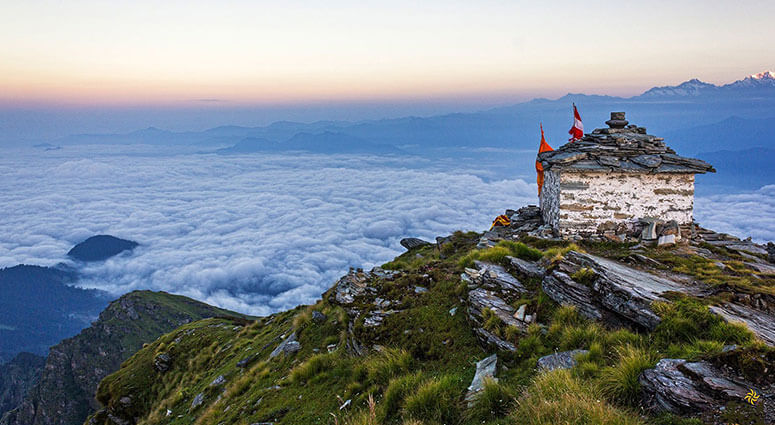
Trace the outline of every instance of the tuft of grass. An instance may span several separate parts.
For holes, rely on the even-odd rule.
[[[602,392],[608,399],[626,404],[632,404],[638,399],[641,387],[638,379],[641,373],[646,369],[653,367],[655,360],[650,352],[630,345],[616,348],[618,362],[612,366],[604,368],[601,373],[600,386]]]
[[[554,314],[552,318],[552,323],[558,323],[562,325],[571,326],[576,326],[581,324],[585,322],[584,318],[579,314],[576,307],[572,305],[562,305],[554,311]]]
[[[535,261],[540,260],[543,256],[542,251],[531,247],[521,242],[503,240],[497,243],[495,247],[502,247],[506,248],[510,251],[512,256],[525,260]]]
[[[387,422],[393,419],[397,418],[407,396],[414,391],[415,391],[422,381],[422,376],[419,372],[414,374],[406,375],[391,380],[384,394],[382,406],[378,416],[382,423]]]
[[[455,378],[451,376],[445,376],[438,378],[434,377],[427,380],[412,394],[406,398],[405,407],[405,411],[408,417],[414,419],[426,422],[455,423],[459,416],[460,409],[459,402],[459,398],[461,394],[461,389],[459,384]]]
[[[387,384],[393,378],[408,373],[412,368],[414,359],[410,353],[403,349],[386,348],[381,352],[369,358],[365,363],[368,378],[370,382],[381,385]]]
[[[367,410],[362,410],[349,417],[343,418],[341,424],[338,416],[334,413],[330,413],[333,417],[335,425],[379,425],[380,423],[377,418],[376,407],[376,403],[371,393],[369,394],[367,400]]]
[[[602,399],[595,387],[572,375],[571,371],[561,369],[537,375],[518,402],[518,406],[511,416],[521,424],[532,425],[576,424],[581,425],[644,425],[635,413],[615,407]]]
[[[330,353],[318,354],[311,357],[305,362],[295,367],[291,370],[290,377],[291,382],[298,384],[302,384],[311,380],[315,377],[333,368],[336,362],[337,352]]]
[[[673,344],[692,344],[697,340],[705,340],[714,341],[724,344],[737,344],[742,345],[749,344],[755,341],[755,336],[745,325],[737,323],[728,323],[719,316],[712,313],[707,306],[697,300],[686,297],[678,299],[671,303],[661,302],[655,302],[652,306],[653,310],[663,319],[652,335],[655,342],[664,346],[669,346]]]
[[[575,281],[586,286],[592,286],[597,275],[594,271],[585,267],[584,266],[570,276]]]
[[[474,261],[478,260],[498,264],[505,264],[507,256],[512,255],[508,248],[496,246],[491,248],[483,249],[479,250],[475,249],[471,251],[459,260],[459,265],[462,267],[473,267]]]
[[[534,261],[540,259],[543,255],[541,251],[530,247],[521,242],[507,241],[501,241],[492,248],[480,249],[473,249],[459,259],[458,264],[462,267],[472,267],[476,260],[488,262],[497,264],[506,265],[508,261],[505,257],[511,256]]]
[[[466,412],[466,417],[481,423],[506,416],[516,402],[515,395],[506,385],[491,378],[485,378],[483,389]]]
[[[579,246],[574,243],[571,243],[566,246],[550,248],[543,252],[543,256],[551,262],[556,262],[561,261],[568,252],[573,251],[584,252]]]

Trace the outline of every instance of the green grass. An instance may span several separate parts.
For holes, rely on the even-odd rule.
[[[555,371],[539,374],[518,401],[518,407],[512,416],[521,424],[530,425],[550,425],[563,424],[586,425],[630,425],[643,424],[639,417],[628,410],[619,408],[606,402],[600,393],[594,386],[586,385],[582,379],[575,377],[569,370],[555,370]]]
[[[391,421],[399,417],[406,398],[416,390],[422,382],[423,378],[419,372],[414,374],[406,375],[392,379],[384,392],[383,402],[382,401],[378,416],[381,422]]]
[[[465,385],[453,376],[443,376],[439,378],[429,378],[405,399],[405,413],[410,418],[424,422],[447,423],[452,423],[458,419],[460,414],[460,397]]]
[[[507,416],[516,403],[516,392],[505,384],[501,382],[496,381],[491,378],[486,378],[484,382],[484,388],[478,395],[470,407],[465,410],[465,417],[478,423],[482,423]]]
[[[600,387],[603,394],[610,400],[616,400],[624,404],[629,404],[634,405],[640,394],[640,384],[638,378],[643,371],[654,366],[656,362],[655,356],[646,350],[627,345],[616,349],[618,359],[615,364],[602,370]]]
[[[652,305],[653,309],[662,319],[652,336],[656,343],[662,346],[681,345],[697,347],[697,340],[714,341],[723,344],[745,344],[752,343],[755,339],[753,333],[741,324],[727,322],[717,315],[713,314],[706,305],[698,300],[687,297],[681,297],[671,302],[657,302]],[[714,348],[713,346],[709,345],[708,348]]]
[[[414,363],[414,359],[410,353],[402,349],[386,348],[380,352],[370,357],[364,363],[368,374],[368,378],[372,383],[383,385],[387,384],[392,378],[406,374],[410,372]]]
[[[535,261],[543,257],[542,251],[530,247],[521,242],[507,241],[500,241],[494,247],[482,249],[474,249],[470,251],[459,260],[458,264],[462,267],[473,267],[475,261],[482,261],[497,264],[505,265],[508,263],[507,256],[511,256],[527,260]]]

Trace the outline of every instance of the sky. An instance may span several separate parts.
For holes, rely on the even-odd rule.
[[[576,92],[634,95],[654,85],[675,84],[695,76],[710,82],[726,83],[775,65],[775,27],[771,23],[775,10],[773,1],[655,1],[626,4],[620,1],[475,1],[243,1],[28,1],[21,2],[3,1],[0,7],[0,107],[70,106],[194,108],[203,105],[252,106],[379,102],[494,103]]]

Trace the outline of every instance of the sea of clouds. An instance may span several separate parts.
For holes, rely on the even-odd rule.
[[[260,315],[314,301],[352,266],[368,268],[388,261],[403,251],[399,239],[412,236],[430,240],[458,229],[482,231],[503,210],[537,202],[535,184],[521,179],[484,179],[471,170],[416,158],[301,154],[228,156],[172,152],[160,148],[115,146],[111,147],[69,147],[58,152],[24,149],[0,151],[0,204],[0,267],[25,264],[53,265],[65,260],[65,253],[75,244],[95,234],[109,234],[141,243],[132,253],[87,266],[81,286],[102,289],[117,295],[136,289],[165,290],[242,312]],[[696,217],[706,227],[763,240],[775,239],[775,185],[753,193],[697,198]]]

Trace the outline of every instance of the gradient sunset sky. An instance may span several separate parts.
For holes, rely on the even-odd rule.
[[[631,95],[655,85],[674,84],[695,76],[710,82],[728,82],[775,65],[775,1],[652,1],[629,5],[619,1],[509,1],[300,1],[278,2],[244,1],[31,1],[0,4],[0,96],[4,104],[24,105],[45,103],[178,105],[193,101],[227,101],[239,104],[288,103],[325,100],[442,98],[446,96],[481,96],[495,99],[561,95],[569,91]]]
[[[694,77],[713,83],[727,83],[775,66],[775,1],[654,1],[633,3],[618,1],[363,1],[88,1],[52,1],[28,0],[0,2],[0,140],[38,139],[80,132],[124,132],[151,125],[169,129],[201,129],[222,124],[263,125],[276,120],[365,119],[476,110],[542,97],[559,97],[569,92],[631,96],[657,85],[673,85]]]

